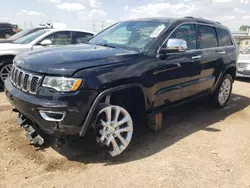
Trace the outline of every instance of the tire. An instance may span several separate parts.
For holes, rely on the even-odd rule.
[[[11,34],[9,33],[5,33],[4,36],[5,39],[7,39],[11,37]]]
[[[223,78],[215,93],[213,94],[213,98],[212,98],[214,103],[218,108],[222,108],[226,106],[230,98],[232,90],[233,83],[233,79],[231,75],[230,74],[226,74]]]
[[[11,69],[13,62],[12,64],[12,59],[6,59],[5,61],[4,59],[0,68],[0,88],[4,86],[4,83],[5,79],[9,76],[7,75]]]
[[[128,146],[132,138],[133,132],[133,121],[131,116],[127,110],[120,106],[113,105],[109,105],[99,110],[96,122],[95,129],[96,134],[98,143],[108,146],[110,149],[109,153],[113,157],[120,155]]]

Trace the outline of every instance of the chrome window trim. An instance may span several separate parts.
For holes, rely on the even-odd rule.
[[[176,26],[174,30],[171,32],[170,33],[168,36],[160,46],[157,51],[157,57],[159,54],[159,52],[163,45],[167,42],[170,37],[180,26],[189,24],[193,24],[197,26],[199,25],[208,26],[216,28],[224,29],[226,28],[216,26],[211,24],[200,23],[194,22],[184,22],[186,23],[182,23]],[[220,46],[209,48],[205,48],[201,49],[201,48],[197,49],[193,50],[195,49],[184,51],[187,52],[194,52],[202,50],[217,49],[231,47],[235,47],[235,43],[234,40],[232,40],[232,36],[230,34],[230,38],[231,38],[233,45],[227,46]],[[177,54],[175,53],[170,53],[173,54]],[[197,33],[196,34],[197,36]]]

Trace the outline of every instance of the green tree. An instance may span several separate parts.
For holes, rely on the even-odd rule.
[[[243,25],[240,27],[240,31],[247,31],[248,27],[247,25]]]

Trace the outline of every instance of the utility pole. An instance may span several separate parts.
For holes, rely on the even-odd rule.
[[[101,25],[102,29],[103,30],[105,26],[105,21],[101,21],[102,23],[102,27]]]
[[[91,21],[93,22],[92,27],[93,27],[93,31],[96,32],[96,25],[95,21]]]

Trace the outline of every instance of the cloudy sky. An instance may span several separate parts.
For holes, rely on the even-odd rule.
[[[140,17],[158,17],[160,16],[175,17],[191,16],[202,17],[214,20],[219,21],[226,25],[233,30],[237,30],[242,24],[250,25],[250,0],[1,0],[0,13],[0,21],[7,21],[18,24],[25,29],[43,22],[53,22],[53,21],[65,23],[68,27],[99,31],[102,27],[102,24],[105,27],[117,21]]]

